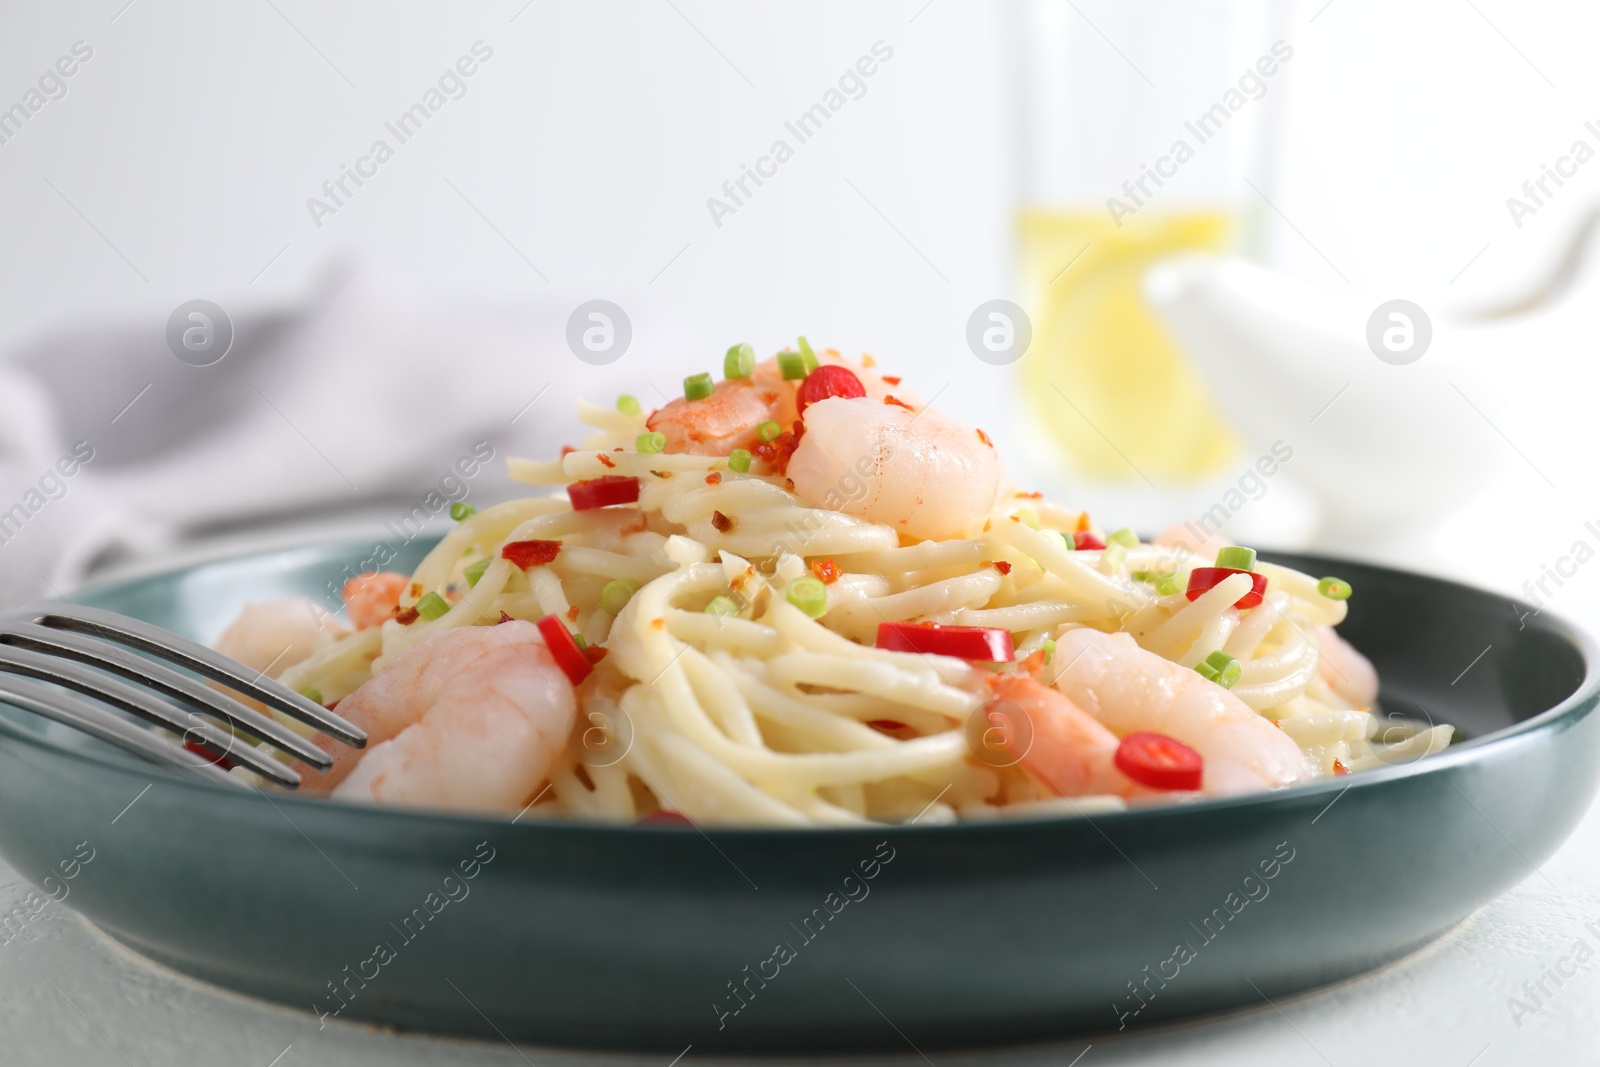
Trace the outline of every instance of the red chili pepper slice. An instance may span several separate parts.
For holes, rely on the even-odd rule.
[[[607,475],[597,478],[570,483],[567,489],[572,508],[576,511],[589,510],[612,505],[638,502],[640,490],[640,483],[638,477]]]
[[[1267,578],[1264,574],[1232,568],[1202,567],[1193,569],[1190,575],[1186,592],[1187,599],[1192,601],[1230,576],[1236,574],[1250,574],[1252,578],[1252,589],[1235,602],[1233,606],[1242,609],[1252,608],[1262,604],[1267,584]]]
[[[547,540],[527,540],[506,543],[502,546],[500,555],[524,571],[533,566],[548,564],[556,558],[560,551],[562,542]]]
[[[1082,530],[1074,533],[1073,537],[1076,550],[1102,550],[1107,547],[1106,542],[1094,533],[1086,530]]]
[[[183,742],[183,747],[200,758],[224,770],[231,770],[235,765],[232,761],[222,756],[215,754],[199,742],[187,740]]]
[[[810,404],[832,397],[853,398],[866,397],[866,392],[858,377],[847,368],[836,364],[827,364],[819,367],[807,375],[797,391],[797,411],[802,415]]]
[[[966,626],[945,626],[892,622],[883,622],[878,626],[876,646],[884,650],[945,655],[972,661],[993,662],[1010,662],[1014,660],[1014,647],[1011,633],[1007,629]]]
[[[535,623],[553,657],[573,686],[577,686],[591,673],[593,666],[584,652],[578,645],[564,622],[557,615],[549,615]]]
[[[1139,784],[1158,790],[1191,791],[1200,789],[1203,776],[1203,760],[1198,752],[1179,741],[1166,735],[1150,732],[1135,732],[1123,738],[1114,756],[1115,765],[1129,778]]]

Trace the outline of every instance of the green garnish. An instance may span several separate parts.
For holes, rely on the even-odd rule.
[[[1139,543],[1138,535],[1129,528],[1125,527],[1108,534],[1106,538],[1108,544],[1118,544],[1128,548],[1136,547]]]
[[[1114,572],[1125,563],[1128,553],[1127,547],[1121,543],[1108,543],[1107,547],[1101,551],[1101,567],[1107,572]]]
[[[454,502],[450,508],[450,515],[453,520],[458,521],[462,521],[476,513],[477,509],[473,506],[462,502]]]
[[[711,600],[704,609],[705,613],[716,616],[738,616],[742,609],[738,603],[729,597],[719,595]]]
[[[1140,570],[1132,573],[1133,580],[1150,583],[1159,595],[1164,596],[1174,595],[1180,591],[1175,573]]]
[[[619,396],[616,402],[616,407],[618,411],[625,415],[632,417],[639,415],[641,411],[640,402],[633,396],[625,394]]]
[[[301,688],[297,691],[300,695],[313,702],[319,705],[323,703],[323,697],[320,691],[316,687],[307,686]]]
[[[808,371],[804,358],[800,353],[786,350],[779,353],[776,357],[781,377],[785,380],[799,380],[805,378]]]
[[[1318,581],[1318,592],[1325,597],[1338,601],[1347,600],[1352,594],[1352,589],[1350,585],[1342,580],[1332,577],[1325,577]]]
[[[1045,641],[1042,647],[1044,654],[1043,662],[1046,667],[1050,665],[1055,651],[1056,643],[1052,638]]]
[[[733,449],[728,456],[728,465],[730,470],[740,473],[749,473],[753,455],[747,450],[743,449]]]
[[[685,398],[690,401],[702,400],[711,396],[715,391],[715,387],[712,377],[709,373],[701,373],[685,377],[683,384]]]
[[[820,363],[812,348],[804,336],[799,336],[798,341],[798,348],[805,368],[808,373],[817,369]]]
[[[726,353],[724,363],[724,377],[728,379],[742,379],[749,378],[753,372],[756,360],[753,347],[747,343],[741,343],[730,347]]]
[[[765,442],[771,442],[781,435],[782,431],[780,424],[774,421],[768,421],[760,424],[758,428],[758,436]]]
[[[1218,551],[1215,565],[1220,568],[1234,569],[1244,571],[1253,571],[1256,560],[1256,552],[1252,549],[1236,546],[1227,546]]]
[[[492,562],[492,558],[486,557],[466,567],[463,573],[470,587],[475,587],[488,567]]]
[[[811,618],[820,618],[827,610],[827,591],[823,583],[815,577],[801,577],[789,583],[786,594],[788,602]]]
[[[1219,649],[1212,653],[1204,660],[1196,665],[1195,670],[1207,679],[1216,683],[1224,688],[1232,688],[1241,676],[1242,668],[1238,660]]]
[[[1061,531],[1059,533],[1064,543],[1064,546],[1067,551],[1077,551],[1075,535],[1071,532]]]
[[[435,620],[446,614],[450,609],[449,604],[436,592],[429,592],[414,605],[416,611],[423,618],[429,621]]]
[[[636,451],[643,453],[659,453],[664,450],[666,443],[665,435],[660,432],[648,432],[636,436]]]
[[[601,590],[600,603],[602,610],[613,616],[619,614],[637,591],[639,586],[634,582],[626,579],[617,579],[608,582]]]

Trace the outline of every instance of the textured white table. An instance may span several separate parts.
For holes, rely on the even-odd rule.
[[[1323,991],[1224,1017],[1174,1025],[1137,1035],[1080,1040],[988,1051],[907,1050],[899,1056],[829,1058],[829,1062],[1074,1065],[1085,1067],[1148,1062],[1193,1066],[1438,1064],[1456,1067],[1526,1064],[1600,1064],[1600,809],[1597,805],[1554,858],[1438,943],[1377,973]],[[321,1031],[314,1016],[232,995],[146,963],[97,933],[63,905],[50,904],[9,943],[0,945],[0,1065],[177,1065],[227,1063],[266,1067],[366,1064],[644,1064],[666,1067],[673,1055],[629,1056],[416,1037],[331,1020]],[[1558,989],[1536,1013],[1514,1020],[1507,1000],[1573,952],[1580,938],[1594,956]],[[18,905],[32,888],[0,861],[0,914]],[[1600,631],[1600,607],[1561,605],[1578,622]],[[236,542],[212,547],[226,554],[259,546]],[[699,1059],[691,1048],[682,1064]]]

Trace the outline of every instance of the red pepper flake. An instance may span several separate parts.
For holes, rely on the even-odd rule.
[[[608,653],[608,649],[604,647],[596,645],[591,645],[581,650],[591,665],[597,664],[606,657]]]
[[[651,470],[650,473],[654,476],[660,479],[670,479],[673,475],[672,471]]]
[[[621,452],[625,450],[619,446],[618,447],[614,447],[613,452]]]
[[[512,617],[506,612],[503,609],[500,613],[499,623],[503,623],[512,621]]]
[[[563,445],[560,451],[560,457],[564,459],[568,455],[578,451],[574,446]]]
[[[705,476],[704,481],[709,485],[718,485],[721,481],[721,473],[714,471]]]
[[[563,542],[550,540],[524,540],[526,541],[509,542],[502,547],[500,556],[525,571],[533,566],[549,564],[558,556]]]
[[[992,565],[997,569],[1002,576],[1009,575],[1012,569],[1012,565],[1007,561],[1002,560],[1000,561],[993,561]]]
[[[711,520],[712,525],[718,532],[726,534],[734,527],[734,521],[722,512],[718,511],[714,511]]]
[[[395,610],[395,620],[402,625],[408,626],[415,622],[420,616],[418,610],[414,607],[402,609],[397,606]]]
[[[890,732],[906,729],[906,724],[894,720],[884,719],[870,720],[867,724],[872,727],[881,731]]]
[[[222,756],[213,753],[198,741],[187,740],[182,743],[184,748],[204,760],[224,770],[231,770],[235,765],[232,761]]]
[[[1085,511],[1080,516],[1075,528],[1075,532],[1084,532],[1090,530],[1092,524],[1090,518],[1089,513]]]
[[[1043,499],[1043,492],[1035,491],[1033,492],[1019,492],[1014,495],[1018,498],[1025,499]]]
[[[1345,776],[1351,773],[1347,767],[1340,760],[1336,759],[1333,764],[1333,772],[1335,776]]]
[[[976,434],[979,440],[985,445],[993,449],[993,443],[989,436],[980,428],[976,429]]]
[[[899,376],[881,376],[881,380],[893,386],[897,386],[901,384],[902,378]]]
[[[844,573],[831,557],[811,561],[810,568],[814,576],[826,585],[834,584]]]
[[[410,586],[409,595],[413,598],[420,598],[424,589],[420,583],[413,582]]]
[[[897,406],[909,411],[915,410],[912,406],[900,400],[892,395],[886,395],[884,399],[884,404]]]
[[[650,621],[650,624],[653,629],[660,630],[664,629],[665,625],[665,618],[657,618]]]
[[[597,453],[596,456],[597,460],[604,466],[608,468],[615,468],[616,464],[610,457],[602,453]]]
[[[576,622],[579,616],[579,610],[578,606],[574,605],[570,606],[566,614],[569,621]]]

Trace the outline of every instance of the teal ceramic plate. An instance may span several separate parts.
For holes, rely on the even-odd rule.
[[[1414,950],[1529,874],[1575,826],[1596,788],[1598,659],[1591,640],[1547,614],[1522,618],[1504,598],[1441,581],[1350,562],[1281,557],[1302,570],[1348,577],[1357,591],[1344,633],[1378,665],[1389,711],[1456,724],[1468,739],[1437,758],[1267,795],[1097,816],[985,825],[798,831],[559,825],[366,808],[227,789],[152,768],[10,708],[0,710],[0,849],[16,869],[124,944],[178,970],[331,1018],[547,1043],[680,1049],[934,1046],[1141,1027],[1187,1015],[1246,1006],[1355,975]],[[338,545],[215,563],[88,593],[81,599],[209,640],[245,599],[323,591],[366,546]]]

